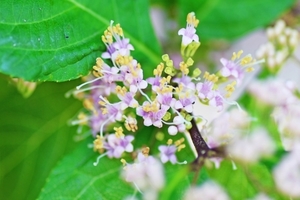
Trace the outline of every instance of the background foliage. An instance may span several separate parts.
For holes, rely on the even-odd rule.
[[[74,142],[73,138],[76,133],[76,128],[68,126],[67,121],[75,115],[80,107],[80,103],[73,99],[66,99],[63,94],[78,85],[80,81],[72,81],[64,83],[46,83],[40,84],[32,96],[25,100],[8,81],[8,76],[0,75],[0,112],[2,116],[0,122],[0,199],[36,199],[40,193],[39,199],[56,199],[61,196],[65,199],[112,199],[117,198],[114,189],[119,188],[121,195],[135,193],[131,187],[118,179],[120,162],[102,159],[104,164],[96,168],[91,165],[96,156],[90,149],[86,148],[87,142]],[[39,0],[19,1],[5,0],[1,2],[0,23],[0,72],[8,75],[36,81],[67,81],[87,74],[93,65],[95,60],[105,48],[100,39],[101,35],[112,20],[122,25],[126,36],[130,38],[135,48],[134,55],[141,63],[146,75],[151,73],[153,68],[160,62],[161,48],[154,34],[149,17],[149,2],[144,0],[108,1],[75,0],[61,1],[56,0],[48,1]],[[215,0],[195,1],[159,1],[153,2],[175,8],[178,23],[183,27],[187,12],[194,11],[200,20],[199,33],[202,42],[218,39],[233,40],[253,30],[271,23],[291,6],[294,1],[251,0],[237,1],[230,0],[222,1]],[[180,178],[185,177],[186,172],[182,166],[174,166],[166,165],[168,183],[175,182],[175,186],[170,186],[161,196],[166,197],[182,196],[182,192],[177,195],[174,191],[182,191],[189,185],[192,175],[182,183]],[[245,177],[243,188],[247,188],[247,193],[231,194],[234,199],[239,199],[248,197],[254,194]],[[201,175],[200,182],[206,179],[208,175],[214,176],[217,172],[211,171],[207,172],[203,170]],[[228,177],[217,176],[220,183],[225,183]],[[230,183],[226,187],[237,186],[237,182]],[[187,160],[191,160],[191,154],[187,154]],[[148,139],[141,137],[140,141]],[[54,171],[50,172],[55,165]]]

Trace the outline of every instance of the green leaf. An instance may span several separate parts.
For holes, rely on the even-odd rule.
[[[0,72],[13,76],[20,77],[26,80],[33,81],[64,81],[74,79],[88,74],[94,64],[97,57],[100,57],[102,52],[105,51],[105,47],[101,40],[101,36],[112,20],[116,23],[120,23],[123,28],[125,36],[130,38],[135,50],[133,54],[144,67],[146,75],[149,75],[160,60],[160,47],[154,35],[149,16],[148,3],[146,0],[135,1],[135,0],[120,1],[114,0],[110,1],[102,0],[97,1],[87,0],[47,1],[42,0],[16,1],[5,0],[1,2],[0,23],[0,62]]]
[[[117,159],[110,159],[107,157],[102,158],[96,167],[92,163],[96,161],[97,155],[93,150],[88,148],[88,144],[93,142],[90,140],[86,140],[79,146],[78,146],[74,152],[64,158],[56,167],[52,172],[45,187],[43,189],[40,195],[39,199],[68,199],[72,200],[79,199],[121,199],[126,196],[134,194],[134,189],[120,179],[120,174],[123,164]]]
[[[198,28],[198,32],[202,41],[214,39],[225,39],[232,40],[248,33],[253,30],[267,25],[275,20],[285,11],[292,6],[295,1],[293,0],[278,1],[270,0],[244,0],[240,1],[232,0],[205,0],[201,1],[187,0],[179,0],[180,9],[179,12],[181,25],[185,24],[186,16],[189,12],[195,12],[196,16],[200,21]]]
[[[25,100],[16,88],[9,84],[3,75],[0,75],[0,112],[2,116],[0,122],[0,192],[0,199],[22,199],[27,200],[36,199],[52,168],[61,157],[72,150],[75,145],[73,138],[76,131],[76,127],[70,127],[66,122],[73,117],[77,110],[79,109],[80,103],[71,99],[64,98],[64,94],[69,90],[75,86],[78,82],[60,83],[62,84],[52,83],[42,83],[36,90],[33,95]]]
[[[277,190],[272,176],[271,171],[269,171],[268,167],[261,163],[258,163],[250,165],[235,163],[238,169],[234,170],[233,165],[230,161],[223,160],[219,169],[212,169],[208,171],[209,176],[221,184],[225,188],[229,195],[233,200],[247,199],[252,198],[259,193],[264,193],[275,199],[285,199]]]

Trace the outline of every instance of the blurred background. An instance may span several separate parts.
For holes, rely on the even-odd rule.
[[[36,199],[46,181],[51,170],[63,157],[74,149],[79,144],[74,139],[77,127],[69,126],[68,121],[73,118],[81,107],[81,103],[73,98],[65,98],[66,93],[80,84],[80,80],[57,83],[52,82],[38,83],[36,88],[30,96],[26,98],[18,91],[13,81],[6,75],[0,74],[0,190],[0,199]],[[222,5],[214,7],[218,1],[209,1],[205,8],[200,18],[200,38],[202,45],[198,54],[199,67],[205,68],[216,69],[218,61],[221,56],[231,56],[233,51],[243,50],[254,55],[259,46],[267,40],[264,30],[268,26],[273,24],[280,17],[286,20],[288,24],[295,26],[299,21],[300,3],[295,1],[288,4],[282,1],[282,10],[279,3],[274,4],[274,9],[270,3],[267,8],[271,14],[272,19],[259,19],[260,13],[256,14],[261,8],[254,9],[249,7],[255,20],[248,29],[244,29],[240,24],[230,20],[221,25],[225,32],[210,32],[209,26],[221,26],[213,23],[220,17],[233,14],[243,16],[242,10],[247,10],[247,7],[235,7],[231,3],[236,1],[222,1]],[[175,58],[178,53],[179,38],[176,31],[185,23],[185,16],[195,6],[199,7],[203,5],[193,5],[193,1],[172,1],[168,0],[164,1],[153,0],[149,2],[151,6],[151,16],[156,34],[165,52],[171,53]],[[300,67],[293,61],[289,61],[280,74],[281,76],[300,81]],[[219,16],[211,16],[209,11],[223,8],[228,11]],[[256,20],[265,20],[264,26],[255,24]],[[300,61],[299,47],[295,54]],[[246,0],[250,3],[256,3],[260,1]],[[238,32],[230,31],[237,28]],[[216,14],[222,12],[217,10]]]

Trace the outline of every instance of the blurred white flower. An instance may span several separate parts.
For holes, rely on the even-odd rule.
[[[268,79],[270,80],[261,81],[257,81],[259,80],[254,81],[250,84],[248,89],[250,93],[262,102],[268,105],[274,106],[285,105],[289,103],[295,102],[297,99],[294,95],[292,90],[295,89],[290,87],[291,83],[288,81],[284,81],[277,79]]]
[[[296,103],[298,104],[289,104],[285,106],[280,106],[275,108],[272,114],[277,123],[283,145],[286,150],[291,150],[295,144],[296,142],[300,140],[300,123],[299,125],[300,119],[300,102]]]
[[[212,148],[229,143],[239,132],[243,132],[248,128],[250,120],[252,120],[250,118],[246,112],[237,108],[234,108],[226,112],[217,118],[213,121],[210,127],[207,131],[203,131],[203,135],[207,142],[210,148]]]
[[[124,168],[122,175],[126,181],[134,184],[137,188],[139,191],[143,192],[143,196],[145,200],[153,200],[157,199],[157,192],[163,188],[165,184],[165,180],[163,167],[161,162],[152,156],[146,155],[140,153],[139,152],[138,157],[136,162],[132,164],[127,164]]]
[[[251,163],[256,162],[262,157],[268,156],[272,154],[275,150],[275,145],[271,138],[265,129],[261,128],[257,128],[259,129],[255,129],[252,133],[246,135],[242,135],[235,137],[235,139],[231,144],[227,145],[227,153],[233,158],[244,162],[248,162]]]
[[[206,200],[228,200],[230,199],[227,194],[221,186],[216,183],[212,181],[208,181],[203,184],[197,187],[192,187],[187,190],[184,196],[184,200],[197,200],[201,199]]]
[[[246,200],[273,200],[273,198],[271,198],[265,194],[264,193],[260,193],[255,196],[255,197],[248,199]]]
[[[273,172],[274,179],[278,189],[283,193],[291,197],[292,198],[299,198],[300,196],[300,143],[298,143],[290,153],[284,157],[281,161],[275,168]]]

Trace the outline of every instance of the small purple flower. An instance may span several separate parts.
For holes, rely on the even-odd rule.
[[[222,98],[221,94],[217,91],[214,92],[214,97],[209,101],[209,105],[216,107],[218,111],[221,111],[223,108],[223,99],[225,98]]]
[[[124,110],[128,107],[130,107],[134,108],[138,106],[139,105],[137,100],[135,98],[134,100],[135,93],[129,92],[125,93],[122,97],[122,95],[118,94],[118,96],[121,101],[121,109]]]
[[[198,93],[199,98],[202,100],[208,99],[209,100],[213,98],[214,97],[213,84],[211,81],[206,81],[203,83],[201,82],[196,84],[196,89]]]
[[[132,152],[133,150],[133,146],[131,143],[134,139],[134,137],[130,135],[118,137],[114,134],[109,134],[107,137],[107,142],[104,143],[104,149],[108,150],[107,151],[107,156],[110,158],[114,157],[115,158],[120,158],[122,154],[126,151],[127,152]]]
[[[141,106],[136,109],[137,115],[143,117],[145,126],[151,126],[151,125],[161,128],[163,124],[162,123],[162,119],[166,113],[167,111],[167,109],[163,108],[161,108],[159,103],[158,102],[154,102],[150,103],[146,101],[147,102],[144,102],[142,106]]]
[[[147,81],[151,86],[152,84],[152,91],[155,91],[156,92],[158,88],[160,88],[161,83],[160,82],[162,78],[161,76],[154,76],[156,77],[151,77],[147,79]]]
[[[161,92],[157,94],[157,100],[161,105],[163,107],[166,109],[168,109],[174,105],[176,100],[173,97],[172,91],[168,91],[170,92]]]
[[[188,92],[184,92],[179,95],[179,100],[176,101],[175,106],[176,109],[184,109],[186,112],[191,113],[192,113],[193,109],[193,105],[196,99],[196,98],[192,93]]]
[[[106,105],[107,111],[107,113],[106,113],[112,121],[118,120],[116,121],[121,121],[122,119],[123,114],[122,113],[121,104],[117,103],[113,104],[108,104]]]
[[[224,59],[226,58],[221,58],[220,61],[222,63],[223,67],[220,71],[222,75],[222,76],[226,77],[230,77],[236,79],[238,84],[244,76],[244,71],[241,66],[234,62],[230,60]]]
[[[173,164],[177,163],[177,158],[175,154],[177,149],[178,148],[174,145],[161,145],[160,144],[159,149],[161,156],[161,160],[164,164],[165,163],[169,161]]]
[[[192,81],[192,80],[189,76],[183,75],[182,77],[178,78],[174,78],[173,82],[178,83],[178,85],[181,84],[185,87],[183,88],[192,89],[190,90],[195,90],[195,85]]]
[[[129,39],[127,38],[122,38],[122,40],[119,36],[115,35],[114,34],[114,39],[117,41],[111,44],[106,44],[107,48],[107,51],[101,54],[102,58],[108,59],[108,58],[112,60],[113,61],[115,61],[118,56],[129,56],[131,50],[134,50],[134,47],[129,43]]]

